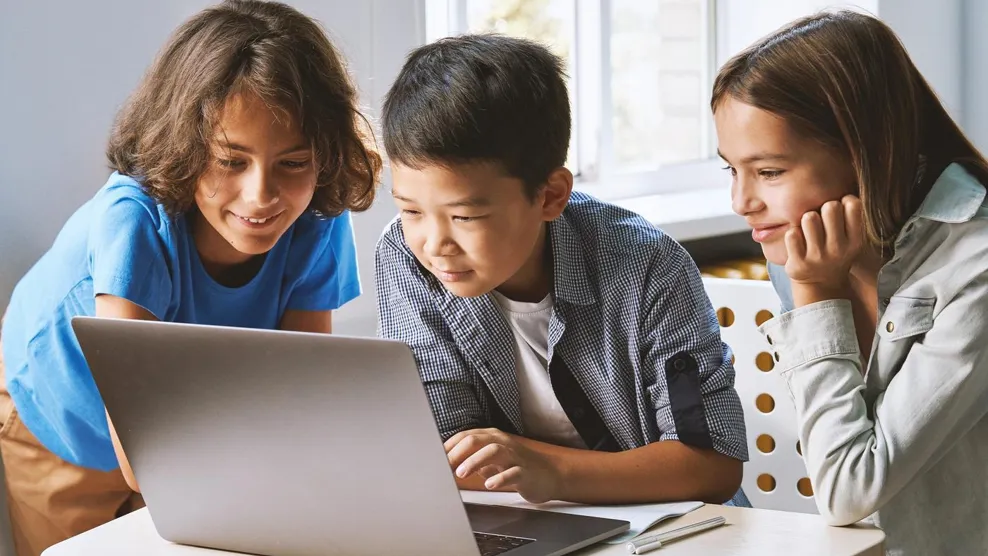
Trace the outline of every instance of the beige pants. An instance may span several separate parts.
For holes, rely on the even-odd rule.
[[[45,448],[23,424],[7,391],[1,351],[0,352],[0,420],[0,452],[5,470],[11,523],[17,556],[38,556],[50,546],[91,529],[144,506],[142,497],[129,489],[120,471],[103,472],[79,467],[64,461]]]

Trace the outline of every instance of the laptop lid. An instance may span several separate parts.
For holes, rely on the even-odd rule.
[[[376,339],[77,316],[71,322],[161,537],[173,542],[245,552],[277,555],[406,554],[427,545],[434,556],[471,556],[479,553],[410,350],[403,343]]]

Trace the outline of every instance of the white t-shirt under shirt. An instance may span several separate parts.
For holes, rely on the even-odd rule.
[[[585,449],[586,445],[561,406],[553,390],[548,370],[548,329],[553,306],[551,293],[538,303],[520,302],[509,299],[495,291],[494,298],[509,324],[514,336],[515,367],[520,399],[520,410],[527,437],[557,445]]]

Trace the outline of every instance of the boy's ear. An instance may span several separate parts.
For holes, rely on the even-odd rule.
[[[560,216],[568,203],[573,186],[574,180],[572,173],[564,167],[561,167],[556,169],[550,174],[546,183],[542,190],[543,218],[546,221],[552,221]]]

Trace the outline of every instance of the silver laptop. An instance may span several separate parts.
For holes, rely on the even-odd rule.
[[[270,556],[360,555],[461,556],[481,555],[547,556],[564,554],[628,530],[629,522],[528,510],[462,503],[411,353],[404,343],[375,339],[139,321],[76,317],[72,325],[145,498],[154,525],[161,537],[172,542]]]

